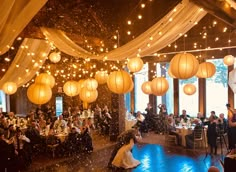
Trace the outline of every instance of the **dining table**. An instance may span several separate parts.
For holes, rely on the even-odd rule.
[[[176,126],[176,131],[179,135],[181,139],[181,145],[185,147],[186,147],[186,141],[185,136],[193,133],[194,129],[195,126],[193,125],[189,126],[185,125],[178,125],[180,126]],[[207,145],[207,127],[203,127],[204,131],[203,140],[201,145],[204,147],[207,147],[208,143]]]

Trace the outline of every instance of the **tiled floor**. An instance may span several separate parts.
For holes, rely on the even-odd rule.
[[[223,170],[219,160],[223,160],[223,156],[217,155],[212,156],[208,155],[204,149],[198,149],[194,151],[178,146],[169,145],[165,145],[164,139],[164,135],[159,135],[152,133],[147,133],[142,140],[142,143],[137,144],[133,149],[133,154],[135,158],[141,161],[141,164],[137,168],[125,171],[140,172],[203,172],[207,172],[207,169],[212,165],[217,166],[222,172]],[[91,154],[80,154],[80,155],[63,158],[58,158],[52,159],[48,157],[36,157],[36,158],[31,166],[28,171],[68,172],[88,172],[92,171],[96,172],[100,172],[115,171],[107,168],[107,164],[111,154],[113,147],[114,143],[109,141],[109,139],[105,137],[95,136],[98,137],[94,139],[94,143],[95,151]],[[219,155],[220,154],[221,150],[218,150]],[[226,153],[224,149],[224,153]]]

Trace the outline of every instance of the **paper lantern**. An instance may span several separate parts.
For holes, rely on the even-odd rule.
[[[52,97],[52,93],[51,89],[48,85],[37,83],[33,83],[35,84],[30,85],[28,89],[27,90],[27,96],[30,101],[35,104],[38,104],[39,105],[47,103],[51,98]]]
[[[98,85],[98,84],[97,80],[96,80],[92,78],[89,78],[85,80],[84,83],[84,87],[88,89],[89,91],[93,91],[97,89]]]
[[[97,73],[96,71],[95,78],[97,80],[98,84],[105,84],[107,82],[108,74],[106,71],[98,71]]]
[[[141,88],[143,92],[143,93],[148,94],[152,94],[151,85],[151,81],[147,81],[143,83],[141,87]]]
[[[209,62],[204,62],[200,64],[199,67],[198,71],[196,75],[198,78],[209,78],[213,76],[215,74],[216,70],[215,65],[213,63]]]
[[[64,93],[67,95],[73,97],[71,96],[75,96],[79,94],[78,83],[76,81],[70,80],[72,81],[68,81],[64,84],[63,89]]]
[[[35,83],[39,83],[48,85],[51,87],[49,88],[53,88],[55,84],[55,78],[51,75],[50,75],[47,73],[40,73],[35,79]]]
[[[224,57],[223,61],[225,65],[229,66],[233,65],[235,60],[234,57],[235,56],[229,55],[228,55]]]
[[[96,101],[97,97],[98,97],[98,93],[97,90],[91,91],[90,91],[84,87],[84,88],[81,89],[80,95],[80,99],[85,102],[90,103]]]
[[[107,81],[107,85],[110,90],[115,93],[120,94],[126,93],[130,88],[130,87],[132,80],[130,76],[126,71],[122,70],[118,71],[115,71],[111,73],[108,77]]]
[[[52,52],[49,56],[49,60],[54,63],[58,63],[61,59],[61,55],[60,52]]]
[[[128,93],[132,91],[134,87],[134,84],[132,80],[131,83],[129,90],[126,92]]]
[[[196,88],[195,85],[191,84],[186,84],[183,88],[184,93],[187,95],[192,95],[196,92]]]
[[[198,69],[199,63],[195,56],[189,53],[182,53],[174,56],[170,63],[170,68],[171,72],[176,78],[183,79],[187,79],[192,77],[197,73]]]
[[[168,75],[172,78],[176,78],[171,71],[169,67],[168,71]]]
[[[131,73],[132,72],[136,72],[140,71],[143,67],[143,62],[141,58],[137,57],[130,59],[129,60],[127,64],[127,66]]]
[[[80,79],[77,83],[77,87],[79,94],[81,90],[83,87],[84,89],[85,83],[85,79]]]
[[[167,91],[169,87],[168,81],[163,77],[156,77],[158,78],[154,78],[151,82],[151,86],[152,94],[157,95],[155,96],[160,96],[164,95]]]
[[[13,82],[6,82],[5,84],[4,82],[2,89],[4,92],[4,93],[9,95],[14,94],[17,90],[17,84]]]

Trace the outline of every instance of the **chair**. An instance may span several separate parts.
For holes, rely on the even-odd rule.
[[[177,140],[175,135],[172,135],[168,133],[170,132],[165,132],[165,143],[167,143],[168,145],[168,143],[172,144],[177,145]]]
[[[168,143],[177,145],[177,140],[175,135],[171,135],[169,132],[168,127],[169,123],[168,125],[168,121],[166,118],[164,121],[164,129],[165,139],[165,143]]]
[[[194,150],[196,146],[199,145],[199,142],[201,147],[202,143],[205,145],[205,139],[203,138],[205,138],[204,134],[204,130],[202,128],[198,129],[195,128],[193,132],[193,148]]]
[[[53,159],[55,156],[55,152],[56,148],[60,145],[58,144],[53,144],[51,145],[50,143],[48,146],[47,144],[47,149],[48,147],[50,151],[51,149],[52,155]]]

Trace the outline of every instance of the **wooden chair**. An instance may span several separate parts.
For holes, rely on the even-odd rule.
[[[194,129],[193,134],[193,149],[196,149],[194,148],[200,144],[201,147],[203,143],[205,146],[204,131],[201,127],[200,129]]]
[[[177,145],[177,140],[175,135],[170,135],[169,132],[166,132],[165,135],[165,143],[168,144]]]

